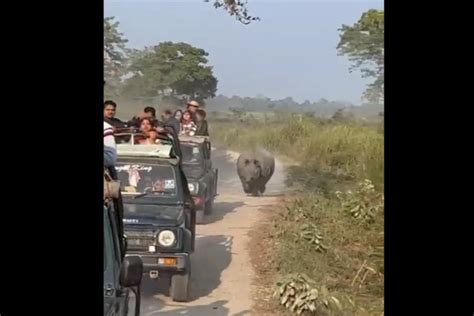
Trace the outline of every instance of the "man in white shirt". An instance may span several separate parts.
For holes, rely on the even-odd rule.
[[[106,122],[104,120],[104,164],[105,168],[114,167],[116,162],[117,156],[116,145],[112,126]]]

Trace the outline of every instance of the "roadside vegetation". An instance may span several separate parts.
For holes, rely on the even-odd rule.
[[[269,258],[263,263],[271,275],[266,286],[274,292],[273,300],[282,313],[291,313],[317,315],[383,315],[384,311],[384,154],[383,111],[378,122],[362,120],[344,114],[344,105],[330,118],[320,118],[329,112],[327,101],[312,105],[309,101],[298,106],[300,114],[288,114],[296,109],[292,99],[285,99],[280,102],[216,98],[217,105],[209,102],[210,108],[219,109],[223,100],[230,103],[225,114],[209,110],[208,117],[213,144],[239,151],[259,147],[265,148],[277,155],[289,157],[295,163],[288,171],[287,185],[299,189],[299,193],[273,212],[270,229],[265,230],[265,245],[269,244]],[[215,97],[218,81],[208,60],[208,53],[204,50],[186,43],[163,42],[140,50],[127,49],[127,38],[118,30],[119,23],[111,17],[104,19],[104,77],[107,82],[105,96],[119,101],[122,117],[130,117],[145,105],[158,104],[163,107],[181,107],[188,99],[197,99],[203,104]],[[384,11],[368,10],[354,25],[342,25],[337,51],[351,62],[351,71],[360,71],[363,78],[372,80],[363,96],[371,103],[384,105]],[[241,2],[214,0],[215,7],[223,9],[244,24],[259,19],[251,16]],[[256,109],[256,104],[266,109],[268,113],[247,113]],[[319,108],[319,117],[315,117]]]
[[[245,113],[234,113],[232,117],[215,119],[210,124],[214,143],[235,150],[244,150],[257,147],[264,147],[276,155],[285,156],[296,162],[289,170],[287,184],[298,188],[300,192],[271,214],[271,224],[265,232],[265,243],[271,247],[264,269],[272,271],[268,283],[261,285],[272,288],[274,303],[279,305],[280,313],[290,313],[314,315],[384,315],[384,206],[383,202],[384,160],[384,139],[380,124],[368,124],[336,116],[332,119],[320,119],[308,116],[281,114],[270,117],[263,115],[249,115]]]

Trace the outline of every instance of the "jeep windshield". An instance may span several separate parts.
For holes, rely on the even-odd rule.
[[[200,144],[186,143],[181,143],[181,149],[183,158],[182,162],[185,164],[198,164],[202,163],[203,159],[204,159],[202,151],[199,145]]]
[[[146,204],[124,203],[124,223],[138,224],[145,219],[172,220],[176,220],[181,214],[183,208],[179,206],[170,206],[160,205]]]
[[[122,192],[133,194],[148,194],[152,195],[172,198],[177,196],[177,185],[175,169],[170,165],[163,165],[140,163],[118,163],[116,168],[121,185]]]

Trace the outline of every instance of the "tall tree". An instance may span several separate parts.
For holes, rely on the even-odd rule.
[[[207,59],[208,53],[202,49],[194,47],[186,43],[163,42],[156,46],[146,49],[140,54],[136,54],[132,63],[129,69],[133,74],[130,78],[126,80],[123,92],[129,96],[137,96],[148,97],[165,96],[182,97],[196,99],[202,102],[207,98],[214,97],[217,89],[217,80],[213,74],[212,67],[207,65],[208,61]]]
[[[107,82],[106,87],[106,95],[113,95],[117,93],[121,78],[124,73],[125,64],[127,56],[127,49],[125,45],[128,41],[123,34],[118,31],[119,22],[114,21],[114,17],[106,17],[104,20],[104,80]]]
[[[341,29],[340,41],[337,47],[340,54],[347,56],[352,63],[350,70],[351,72],[358,68],[361,72],[363,78],[374,78],[373,82],[369,84],[364,96],[369,102],[383,103],[384,97],[384,11],[374,10],[370,10],[362,14],[358,22],[351,26],[343,25]]]
[[[253,21],[257,21],[260,20],[259,17],[255,17],[250,15],[247,8],[247,1],[239,0],[214,0],[213,3],[215,8],[221,8],[227,11],[230,15],[235,17],[238,21],[244,24],[249,24]],[[204,0],[204,2],[209,2],[209,0]]]

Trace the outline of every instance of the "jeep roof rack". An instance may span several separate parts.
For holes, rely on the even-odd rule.
[[[120,156],[148,157],[165,158],[172,158],[171,153],[173,146],[170,144],[155,144],[143,145],[121,144],[117,144],[117,154]]]
[[[203,143],[207,141],[209,142],[210,141],[209,136],[196,136],[180,135],[179,138],[180,142],[190,142],[199,143]]]

